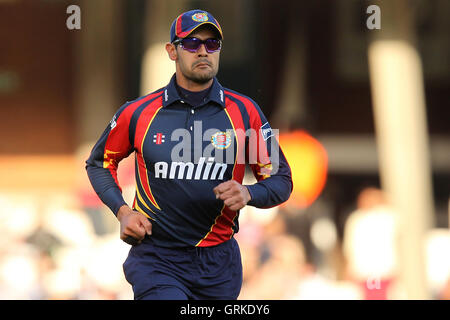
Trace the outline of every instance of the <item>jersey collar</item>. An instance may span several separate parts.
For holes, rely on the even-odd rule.
[[[176,80],[176,75],[174,74],[171,79],[168,85],[164,88],[163,95],[163,108],[177,101],[182,100],[177,91],[175,82]],[[205,103],[207,103],[211,101],[216,103],[220,105],[225,108],[225,99],[223,87],[221,85],[218,81],[216,77],[214,77],[212,87]]]

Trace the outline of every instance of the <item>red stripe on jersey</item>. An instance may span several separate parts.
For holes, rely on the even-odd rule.
[[[127,156],[131,146],[129,142],[129,127],[131,118],[133,114],[139,106],[155,97],[158,93],[154,93],[127,106],[122,112],[116,120],[116,124],[110,131],[105,143],[104,154],[104,168],[107,168],[110,172],[120,190],[122,191],[117,178],[117,172],[118,164],[123,158]]]
[[[135,143],[134,141],[136,152],[137,166],[139,178],[136,182],[140,184],[144,191],[146,196],[149,200],[153,206],[160,210],[160,208],[155,199],[151,191],[146,165],[143,156],[143,143],[147,134],[151,124],[156,114],[162,107],[162,96],[161,98],[156,99],[145,108],[142,112],[138,120],[136,125],[135,138]]]
[[[266,143],[262,135],[261,128],[263,124],[259,113],[253,102],[249,99],[243,96],[234,93],[229,91],[225,91],[225,94],[229,95],[237,99],[243,103],[249,115],[251,128],[257,132],[256,151],[256,158],[257,164],[253,163],[249,163],[255,176],[258,181],[265,179],[266,175],[261,171],[267,171],[266,167],[270,165],[271,163]],[[249,155],[250,158],[254,155]]]
[[[225,110],[230,119],[230,121],[233,127],[238,146],[237,151],[233,173],[233,179],[241,184],[244,178],[245,168],[245,130],[246,132],[245,126],[242,115],[237,104],[226,98],[225,102],[226,104],[226,108]]]
[[[225,111],[233,127],[237,143],[237,152],[233,169],[232,179],[242,184],[245,172],[245,126],[238,106],[233,102],[226,98],[226,107]],[[228,240],[232,237],[233,233],[234,220],[238,212],[230,210],[225,204],[220,214],[216,219],[208,234],[196,245],[200,247],[204,247],[216,245]]]

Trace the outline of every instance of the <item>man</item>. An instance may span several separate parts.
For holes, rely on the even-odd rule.
[[[242,269],[239,246],[233,236],[238,230],[238,211],[248,204],[257,207],[273,207],[287,200],[292,190],[291,171],[271,129],[258,105],[246,96],[222,87],[216,79],[223,36],[221,27],[209,12],[194,9],[178,16],[171,26],[170,41],[166,46],[168,57],[176,63],[176,71],[168,86],[126,104],[119,109],[95,146],[87,162],[87,172],[93,187],[103,202],[113,211],[120,223],[120,238],[133,245],[124,264],[125,277],[133,288],[135,299],[237,299],[242,285]],[[134,151],[136,158],[136,196],[131,209],[124,201],[117,179],[118,162]],[[246,158],[258,182],[252,185],[242,186]]]

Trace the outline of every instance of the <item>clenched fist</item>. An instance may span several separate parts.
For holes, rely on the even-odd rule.
[[[242,209],[251,199],[250,193],[246,187],[234,180],[230,180],[220,184],[213,189],[217,199],[223,200],[225,205],[231,210],[236,211]]]
[[[141,214],[133,210],[126,205],[123,205],[119,210],[117,214],[117,218],[120,223],[120,238],[124,241],[128,243],[133,245],[141,243],[144,238],[146,234],[151,235],[152,225],[148,218]],[[130,241],[130,237],[135,240],[136,241]]]

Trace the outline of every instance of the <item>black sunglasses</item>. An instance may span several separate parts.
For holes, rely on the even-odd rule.
[[[181,44],[180,45],[183,49],[193,53],[197,52],[199,48],[203,43],[207,52],[210,53],[216,52],[221,50],[222,41],[218,39],[211,38],[204,40],[199,39],[194,37],[190,38],[188,38],[178,39],[172,42],[175,45]]]

